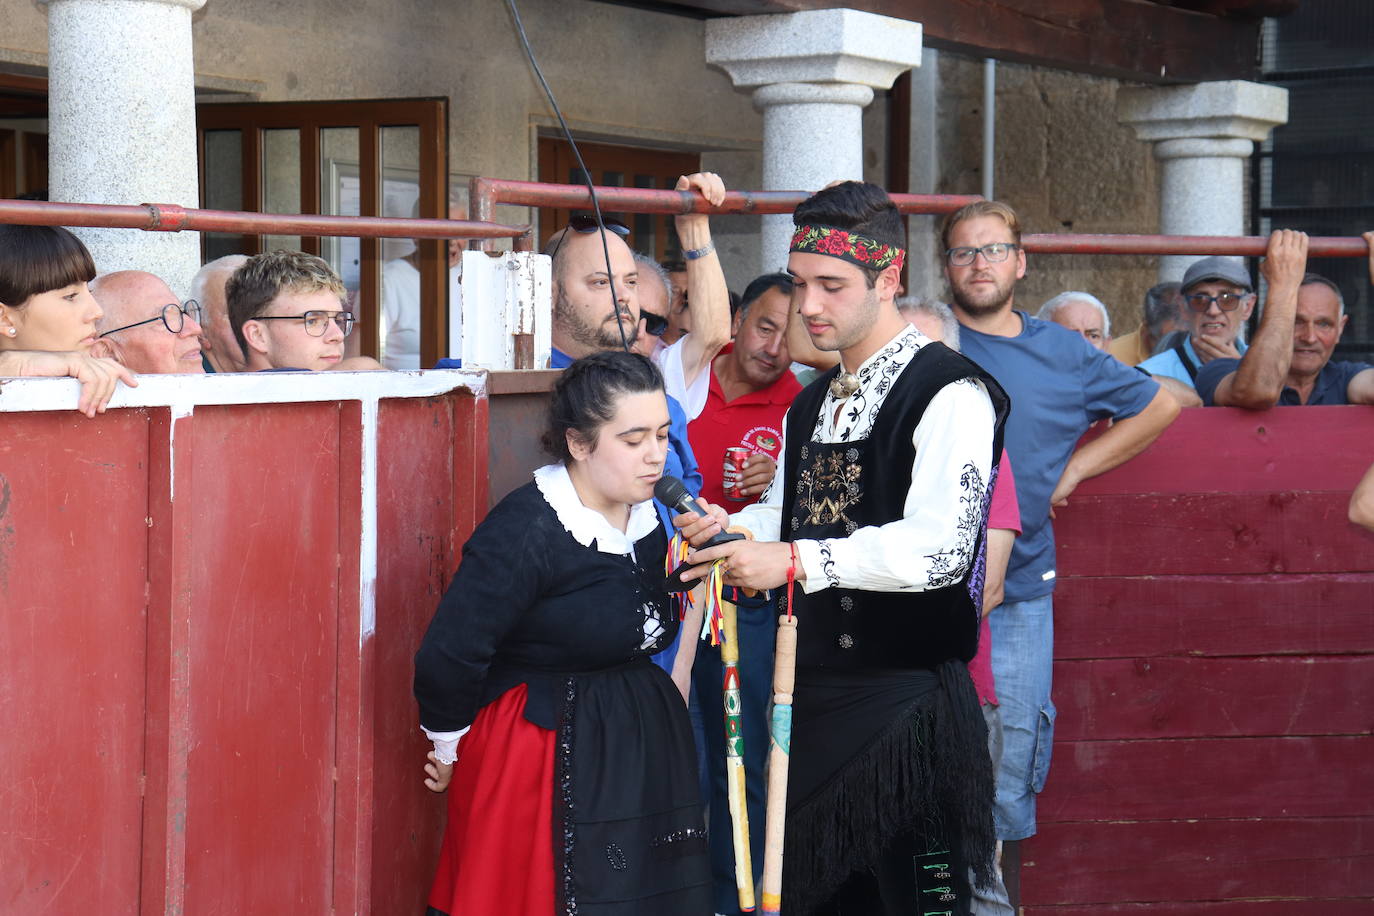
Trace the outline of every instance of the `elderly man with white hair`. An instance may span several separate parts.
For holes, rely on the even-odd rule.
[[[1079,334],[1095,349],[1106,351],[1111,343],[1110,318],[1107,308],[1097,297],[1083,291],[1067,291],[1054,296],[1042,305],[1035,317],[1056,323]]]
[[[248,255],[232,254],[207,262],[195,275],[191,284],[191,298],[200,303],[203,315],[200,346],[204,359],[204,371],[216,373],[243,372],[246,368],[246,358],[235,337],[229,320],[225,289],[229,277],[248,260]]]

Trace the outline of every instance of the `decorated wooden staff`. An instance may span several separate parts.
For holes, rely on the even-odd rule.
[[[722,601],[724,639],[721,644],[721,656],[724,667],[723,697],[724,701],[726,772],[729,811],[731,816],[736,880],[740,911],[751,912],[755,909],[755,900],[746,797],[745,767],[743,757],[742,708],[738,664],[740,651],[737,624],[737,609],[734,603]]]
[[[797,622],[792,613],[794,584],[797,562],[796,548],[793,544],[787,583],[787,613],[779,618],[775,655],[773,707],[770,733],[764,862],[761,893],[762,913],[766,916],[779,916],[781,908],[781,893],[787,792],[797,640]]]

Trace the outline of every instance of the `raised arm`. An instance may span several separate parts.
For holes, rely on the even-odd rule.
[[[678,234],[686,259],[688,307],[691,311],[691,330],[684,338],[681,356],[684,380],[689,388],[729,340],[731,319],[728,286],[711,235],[708,215],[691,213],[677,216],[675,220]],[[726,188],[717,174],[706,172],[679,177],[676,190],[695,190],[713,205],[721,204]],[[690,254],[704,252],[694,258]]]
[[[1254,339],[1235,372],[1227,375],[1217,384],[1212,402],[1218,406],[1234,406],[1252,409],[1266,409],[1276,404],[1282,392],[1291,362],[1298,293],[1306,267],[1308,240],[1306,234],[1290,230],[1278,230],[1271,235],[1261,268],[1268,285],[1265,303]]]

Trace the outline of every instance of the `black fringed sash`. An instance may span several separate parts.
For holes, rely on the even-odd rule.
[[[945,844],[972,868],[980,886],[990,881],[995,838],[991,809],[993,782],[985,725],[966,666],[952,660],[931,671],[836,672],[823,669],[798,670],[784,858],[783,900],[787,916],[803,916],[827,901],[853,872],[869,867],[896,838],[913,832],[932,844]]]

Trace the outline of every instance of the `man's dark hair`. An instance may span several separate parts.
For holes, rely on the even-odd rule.
[[[907,247],[902,218],[894,203],[883,189],[873,184],[856,181],[846,181],[821,190],[798,205],[793,215],[794,224],[798,226],[807,225],[830,226],[866,236],[886,245],[903,249]],[[874,288],[879,271],[859,266],[864,274],[869,288]]]
[[[34,296],[84,282],[88,283],[97,276],[93,259],[83,243],[67,229],[54,226],[34,226],[3,224],[0,228],[0,302],[13,308],[20,307]]]
[[[646,357],[625,351],[607,350],[596,352],[577,360],[563,370],[553,388],[541,442],[545,451],[564,464],[572,459],[566,438],[569,431],[588,445],[595,443],[599,429],[614,416],[617,398],[621,395],[663,391],[663,379],[657,367]]]
[[[761,275],[749,283],[740,299],[737,309],[732,310],[732,318],[737,317],[742,318],[746,316],[751,305],[769,291],[775,289],[790,297],[793,291],[794,284],[790,275],[780,272]]]
[[[1172,281],[1158,284],[1146,291],[1143,303],[1143,313],[1144,321],[1155,339],[1159,338],[1161,328],[1168,321],[1178,321],[1182,316],[1182,308],[1181,283]]]

